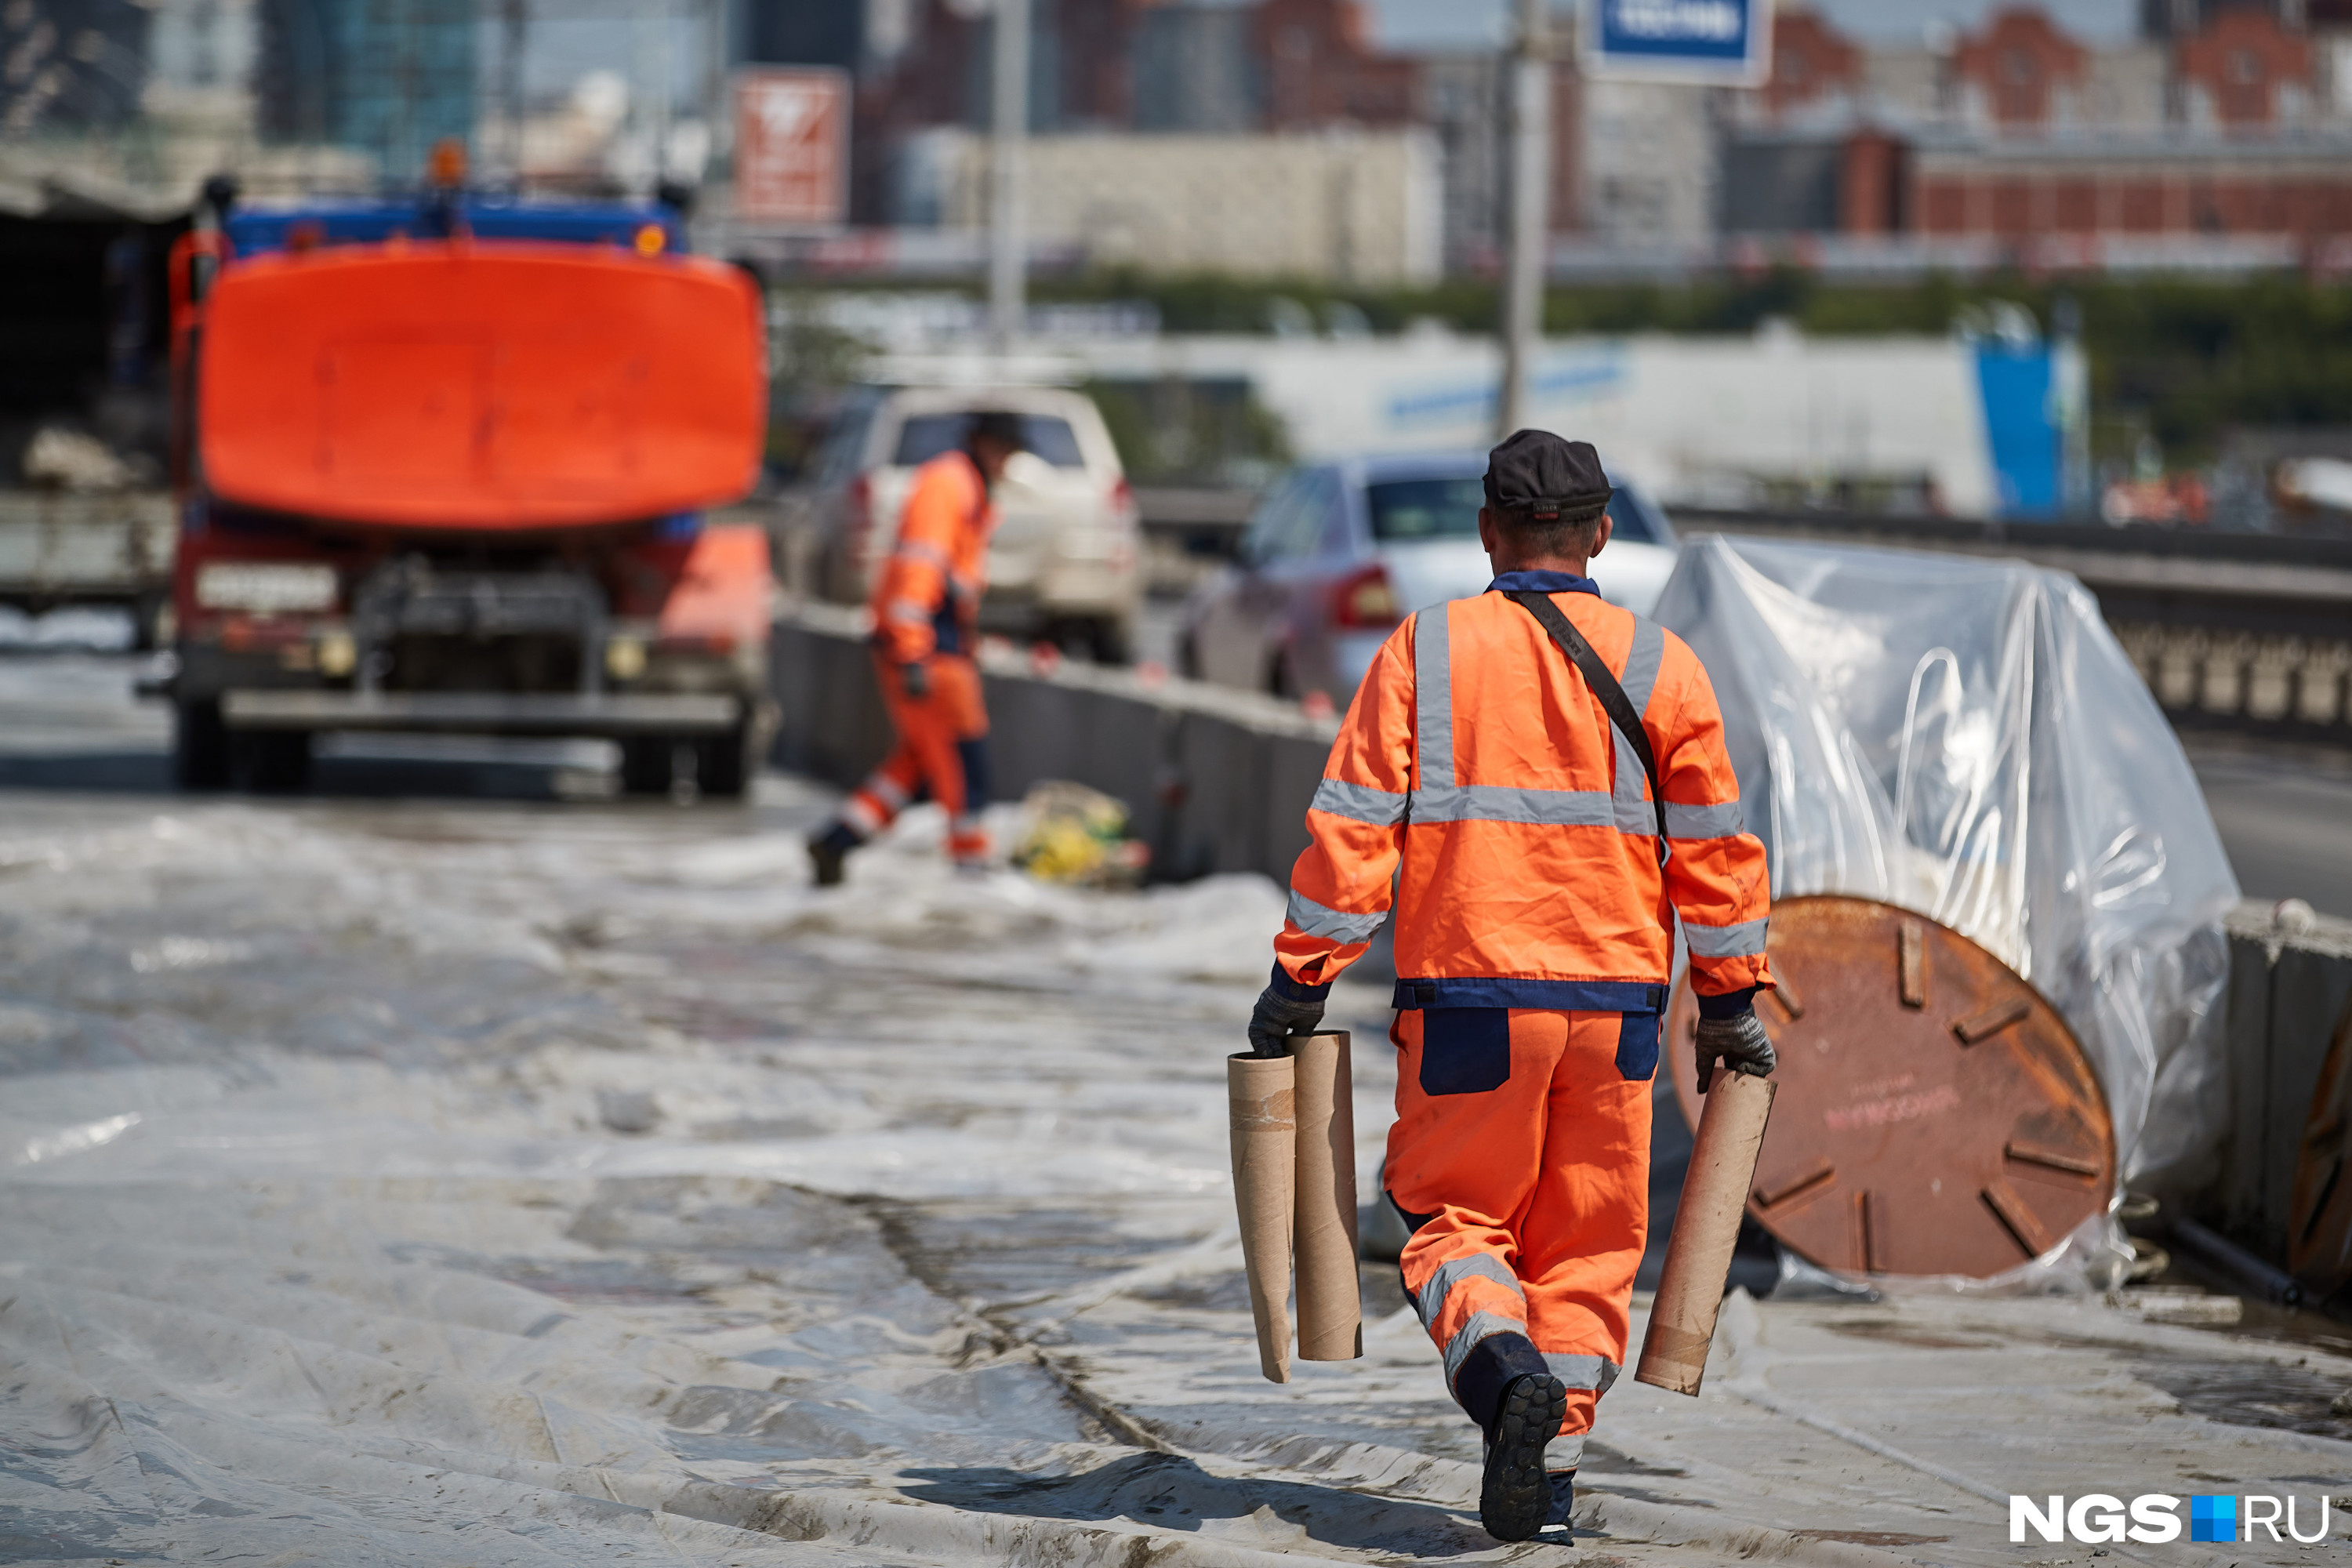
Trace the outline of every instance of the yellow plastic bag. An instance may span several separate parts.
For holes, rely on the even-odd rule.
[[[1043,781],[1030,789],[1023,803],[1023,825],[1011,858],[1013,866],[1042,880],[1079,886],[1129,887],[1139,884],[1149,858],[1148,847],[1126,837],[1128,811],[1122,803],[1096,790],[1067,781]]]

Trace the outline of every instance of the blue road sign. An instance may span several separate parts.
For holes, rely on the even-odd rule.
[[[1759,85],[1769,73],[1772,0],[1584,0],[1584,58],[1588,70],[1595,76],[1718,85]]]

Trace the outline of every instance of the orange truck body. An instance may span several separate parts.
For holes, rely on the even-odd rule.
[[[558,244],[453,242],[266,256],[226,270],[208,301],[198,419],[208,485],[221,498],[257,509],[385,525],[478,531],[575,527],[695,510],[736,500],[752,487],[763,442],[765,385],[757,293],[741,271],[696,258],[653,259]]]
[[[772,589],[766,533],[759,525],[705,523],[700,513],[742,498],[756,481],[765,439],[766,354],[759,289],[740,270],[668,250],[663,227],[642,226],[636,245],[477,237],[461,225],[441,238],[390,234],[235,251],[236,229],[199,231],[175,266],[176,464],[184,521],[173,587],[180,776],[190,786],[291,784],[306,774],[311,737],[346,731],[449,731],[617,740],[625,786],[656,792],[687,777],[706,794],[740,794],[768,733],[764,658]]]

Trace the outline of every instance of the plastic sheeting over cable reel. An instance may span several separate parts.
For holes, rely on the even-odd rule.
[[[1747,1206],[1759,1223],[1809,1262],[1849,1275],[1992,1279],[2051,1253],[2081,1226],[2102,1219],[2115,1186],[2115,1139],[2105,1101],[2081,1047],[2056,1011],[1993,954],[1929,919],[1881,902],[1840,897],[1808,897],[1775,906],[1769,956],[1782,987],[1758,1007],[1779,1052],[1780,1093]],[[1702,1110],[1690,1050],[1671,1053],[1677,1099],[1694,1124]],[[1693,1039],[1696,1012],[1685,983],[1670,1005],[1669,1038]]]
[[[2288,1255],[2289,1271],[2325,1299],[2352,1283],[2352,1005],[2347,1006],[2335,1032],[2316,1083],[2300,1148],[2292,1194]]]
[[[2221,1024],[2229,952],[2219,924],[2239,894],[2219,837],[2180,744],[2085,590],[2069,575],[2013,562],[1714,537],[1687,547],[1654,612],[1701,657],[1719,698],[1746,825],[1769,848],[1776,904],[1811,894],[1849,895],[1911,911],[1985,950],[2071,1031],[2111,1119],[2114,1152],[2102,1167],[2099,1212],[2069,1233],[2035,1209],[2053,1245],[2032,1259],[1996,1227],[2012,1265],[1998,1283],[2105,1286],[2118,1279],[2131,1255],[2105,1210],[2118,1177],[2150,1190],[2196,1180],[2226,1131],[2228,1097]],[[1886,984],[1877,947],[1859,958],[1864,990]],[[2011,1188],[2041,1179],[2002,1156]],[[1945,951],[1923,924],[1924,961]],[[2008,1001],[1990,988],[1979,1010]],[[1786,1100],[1779,1121],[1802,1118]]]

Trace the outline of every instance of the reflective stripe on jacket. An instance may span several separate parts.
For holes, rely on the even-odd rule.
[[[1661,1012],[1679,913],[1697,993],[1708,997],[1771,984],[1764,953],[1769,885],[1763,845],[1742,828],[1738,783],[1723,745],[1720,712],[1704,668],[1679,637],[1601,600],[1589,580],[1556,574],[1517,574],[1497,585],[1556,590],[1551,596],[1620,680],[1645,728],[1660,773],[1671,856],[1662,874],[1645,771],[1575,668],[1529,613],[1497,592],[1433,606],[1411,617],[1386,641],[1357,691],[1306,819],[1312,843],[1297,859],[1277,960],[1294,984],[1320,987],[1361,953],[1394,905],[1398,1007],[1482,1006]]]
[[[887,658],[904,665],[936,652],[971,654],[980,600],[985,586],[986,546],[998,519],[982,476],[970,456],[959,450],[946,453],[921,465],[915,473],[892,552],[877,581],[872,604],[877,643]]]

